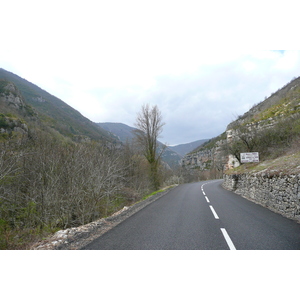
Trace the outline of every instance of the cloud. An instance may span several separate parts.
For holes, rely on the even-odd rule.
[[[156,104],[161,110],[166,123],[162,140],[171,144],[185,143],[204,138],[211,138],[223,132],[236,115],[242,114],[296,76],[300,76],[300,50],[251,50],[254,46],[264,48],[267,40],[272,42],[271,48],[277,48],[279,38],[285,40],[290,37],[295,40],[298,26],[294,27],[290,20],[297,20],[296,11],[289,11],[288,30],[284,31],[283,22],[267,22],[265,13],[269,12],[269,6],[259,2],[259,11],[252,2],[246,10],[232,1],[210,1],[199,6],[199,1],[132,1],[98,1],[86,0],[84,4],[80,1],[21,1],[13,0],[4,2],[0,9],[8,13],[2,14],[0,21],[3,45],[0,49],[0,66],[38,85],[64,101],[95,122],[121,122],[134,126],[136,115],[143,103]],[[283,7],[272,4],[272,16],[282,19]],[[231,7],[241,8],[237,12]],[[14,12],[14,19],[8,12]],[[240,45],[247,49],[241,50]],[[269,24],[265,28],[262,24]]]
[[[150,103],[157,104],[161,109],[165,118],[166,123],[163,140],[173,144],[189,142],[189,141],[204,138],[211,138],[225,131],[227,124],[235,119],[236,116],[242,114],[276,90],[280,88],[298,74],[300,64],[291,64],[290,69],[285,72],[278,70],[278,66],[285,60],[299,56],[299,52],[274,53],[270,51],[242,55],[237,59],[225,59],[224,63],[220,63],[216,65],[203,65],[198,72],[183,74],[179,76],[164,76],[156,78],[156,84],[147,94],[145,100]]]

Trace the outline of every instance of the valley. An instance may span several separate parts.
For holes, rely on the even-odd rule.
[[[0,68],[0,249],[29,249],[32,244],[60,230],[82,226],[110,216],[125,207],[130,207],[155,191],[151,182],[151,167],[136,141],[136,128],[120,123],[94,123],[61,100],[13,73]],[[300,78],[296,78],[228,125],[225,131],[218,136],[181,145],[169,146],[157,141],[157,151],[165,150],[157,167],[157,179],[161,187],[193,182],[225,178],[224,187],[241,194],[246,198],[296,221],[300,220],[300,184],[299,158],[300,136]],[[260,163],[241,164],[240,153],[259,152]]]
[[[129,206],[139,201],[154,191],[151,182],[149,164],[133,141],[129,126],[121,124],[125,136],[118,131],[114,132],[111,128],[104,128],[86,118],[77,111],[59,99],[24,79],[10,72],[0,69],[0,249],[28,249],[32,243],[58,230],[81,226],[113,214],[125,206]],[[159,181],[162,187],[178,181],[177,168],[182,157],[170,149],[166,149],[159,167]],[[165,148],[160,142],[158,147]],[[131,142],[126,144],[125,139]]]

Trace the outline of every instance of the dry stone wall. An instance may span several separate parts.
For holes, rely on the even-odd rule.
[[[251,174],[242,174],[224,175],[224,181],[223,186],[227,189],[232,191],[269,209],[286,217],[300,222],[300,174],[290,175],[265,173],[264,171],[259,173]]]

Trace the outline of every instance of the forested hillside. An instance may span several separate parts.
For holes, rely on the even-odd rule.
[[[32,243],[58,230],[81,225],[108,216],[122,208],[141,200],[144,196],[154,191],[151,179],[151,166],[135,143],[120,143],[132,135],[132,128],[122,124],[121,133],[106,130],[86,118],[62,101],[31,83],[0,68],[0,249],[28,249]],[[300,138],[300,78],[297,78],[257,105],[229,125],[224,133],[208,141],[184,157],[181,168],[171,170],[165,163],[156,162],[156,182],[161,186],[197,180],[203,180],[222,177],[224,170],[232,169],[236,172],[244,172],[269,166],[278,172],[299,172]],[[261,164],[240,165],[239,156],[240,152],[259,152]],[[169,155],[178,159],[170,149],[164,153],[163,160]]]
[[[142,199],[146,195],[153,192],[150,179],[149,165],[145,159],[138,150],[130,145],[123,146],[107,133],[105,135],[87,120],[74,110],[70,109],[57,99],[55,105],[50,101],[54,100],[46,93],[42,94],[28,94],[36,93],[25,86],[21,92],[14,83],[0,79],[0,249],[28,249],[31,244],[45,236],[58,230],[85,224],[100,218],[105,217],[124,207]],[[73,121],[72,115],[79,117],[86,126],[81,127],[77,124],[78,132],[71,133],[70,124],[50,116],[57,111],[66,122]],[[44,97],[40,105],[32,106],[27,102],[24,93],[29,97],[37,96]],[[159,180],[162,186],[170,175],[169,171],[160,166]],[[47,116],[47,108],[51,110]],[[58,107],[64,105],[63,109]]]
[[[71,138],[75,140],[89,138],[95,140],[99,140],[112,142],[116,141],[113,136],[106,131],[102,129],[94,123],[80,114],[80,113],[61,100],[45,91],[34,84],[22,78],[17,75],[0,68],[0,79],[2,79],[14,83],[22,95],[26,104],[34,108],[39,115],[40,120],[46,125],[56,130],[63,135]]]

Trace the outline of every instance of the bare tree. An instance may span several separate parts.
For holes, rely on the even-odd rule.
[[[143,105],[141,110],[138,114],[135,126],[138,128],[135,133],[138,143],[142,150],[143,154],[149,163],[150,167],[150,173],[152,185],[155,190],[159,189],[160,184],[159,179],[158,169],[161,157],[166,147],[161,148],[158,152],[158,147],[157,140],[160,135],[162,131],[162,127],[165,125],[162,121],[162,117],[161,113],[156,105],[150,108],[149,104],[145,104],[147,105]]]

